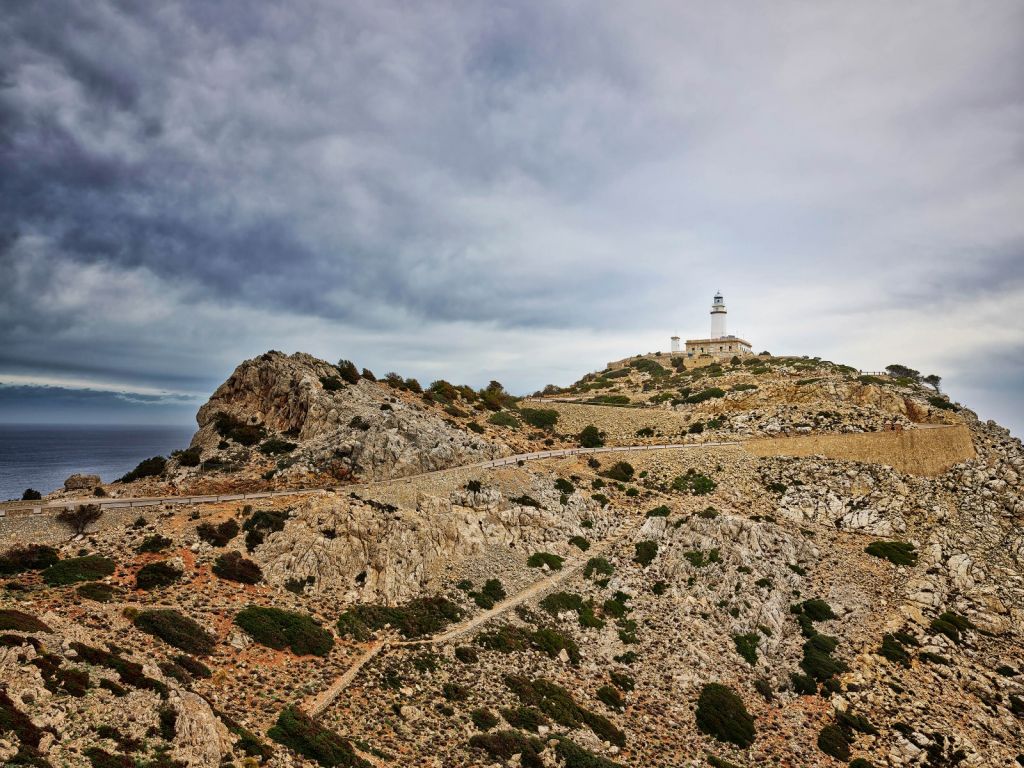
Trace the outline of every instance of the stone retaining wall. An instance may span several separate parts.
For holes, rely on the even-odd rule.
[[[914,475],[934,476],[944,473],[954,465],[975,458],[976,454],[968,427],[963,425],[913,429],[904,431],[816,435],[748,440],[741,445],[754,456],[794,456],[801,457],[820,455],[830,458],[888,465],[899,471]]]

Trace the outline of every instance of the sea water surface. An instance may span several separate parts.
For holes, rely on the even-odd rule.
[[[187,447],[196,427],[192,426],[58,425],[0,425],[0,500],[20,499],[25,489],[32,488],[45,494],[61,487],[65,478],[75,472],[100,475],[104,482],[110,482],[134,468],[142,460],[156,455],[168,456],[171,451]]]

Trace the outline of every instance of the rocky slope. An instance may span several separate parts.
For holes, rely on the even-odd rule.
[[[200,411],[192,458],[177,456],[158,474],[108,488],[109,493],[253,483],[331,486],[312,497],[150,509],[138,520],[105,514],[82,534],[25,524],[0,553],[0,763],[57,767],[378,765],[603,767],[618,766],[1024,766],[1024,498],[1021,442],[915,380],[862,375],[826,361],[778,357],[686,368],[648,364],[591,375],[556,398],[624,397],[632,406],[539,400],[515,403],[499,393],[376,382],[304,355],[269,354],[242,364]],[[845,434],[950,424],[967,425],[975,455],[938,474],[908,474],[876,462],[751,453],[743,440],[781,434]],[[546,447],[576,446],[590,424],[616,444],[682,442],[691,448],[557,457],[496,468],[458,468],[494,456]],[[315,718],[302,714],[327,691],[335,692]]]

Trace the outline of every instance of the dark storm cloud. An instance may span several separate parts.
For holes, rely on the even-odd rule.
[[[967,384],[964,322],[989,331],[982,346],[1024,350],[1023,333],[997,325],[1024,308],[1021,127],[1024,122],[1024,55],[1019,36],[1024,10],[1014,2],[937,7],[933,4],[780,3],[761,13],[710,3],[373,3],[7,2],[0,30],[0,373],[206,392],[239,360],[273,347],[355,358],[376,367],[483,382],[493,375],[522,390],[567,380],[614,357],[662,345],[668,333],[703,333],[709,292],[725,289],[737,329],[778,351],[819,353],[867,367],[883,365],[912,342],[923,363]]]

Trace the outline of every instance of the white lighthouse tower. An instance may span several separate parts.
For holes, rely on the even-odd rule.
[[[726,336],[726,315],[727,313],[723,298],[720,292],[716,292],[711,310],[711,339],[719,339]]]

